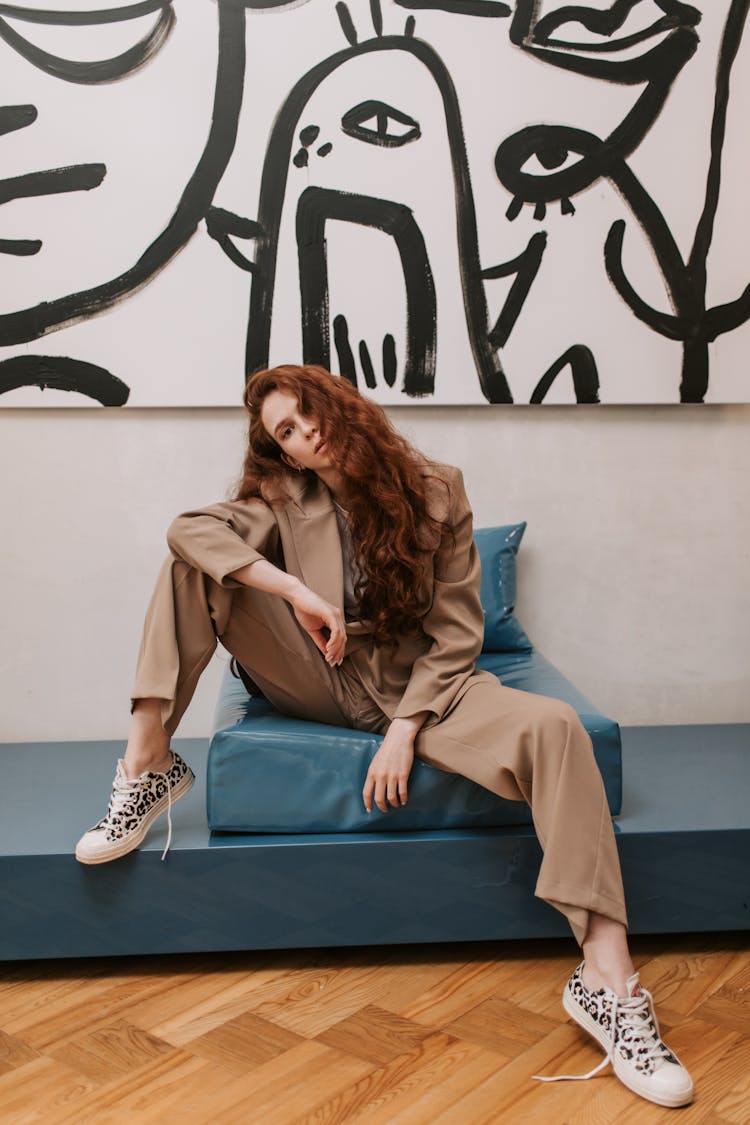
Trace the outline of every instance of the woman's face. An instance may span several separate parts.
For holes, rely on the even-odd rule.
[[[266,395],[261,408],[261,420],[266,431],[279,445],[285,460],[291,467],[309,469],[319,474],[333,468],[328,452],[328,447],[322,437],[318,420],[303,413],[295,396],[287,391],[275,390]]]

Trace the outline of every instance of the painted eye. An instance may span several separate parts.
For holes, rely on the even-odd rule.
[[[549,202],[566,198],[579,192],[606,173],[606,152],[604,142],[594,135],[568,126],[532,125],[514,134],[501,143],[495,154],[495,168],[499,180],[509,192],[527,202]]]
[[[49,75],[80,84],[94,84],[113,81],[136,70],[155,54],[165,41],[175,21],[172,0],[142,0],[142,2],[80,11],[39,9],[5,4],[0,5],[0,38],[30,63]]]
[[[341,126],[344,133],[363,142],[383,147],[400,147],[418,139],[421,135],[419,124],[411,117],[379,100],[368,100],[357,105],[344,114],[341,121]]]
[[[581,160],[580,154],[571,152],[562,145],[540,145],[536,151],[532,153],[519,169],[522,174],[537,177],[543,177],[552,172],[559,172],[571,167]]]
[[[592,134],[567,126],[533,125],[515,133],[500,144],[495,155],[495,168],[499,181],[514,196],[505,216],[511,221],[516,218],[525,203],[535,204],[534,217],[540,221],[545,218],[547,203],[559,201],[563,215],[570,215],[576,212],[570,198],[607,173],[605,144],[601,139]]]

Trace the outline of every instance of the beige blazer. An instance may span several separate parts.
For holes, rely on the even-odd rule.
[[[422,622],[422,634],[403,637],[396,648],[374,645],[366,622],[347,622],[347,654],[372,697],[390,719],[430,711],[438,722],[462,695],[482,646],[484,617],[479,596],[481,574],[478,554],[472,535],[472,514],[459,469],[441,465],[437,472],[448,487],[435,485],[431,506],[434,514],[447,519],[453,534],[447,533],[435,544],[428,577],[432,604]],[[330,492],[314,474],[290,474],[273,500],[253,499],[220,503],[181,515],[170,526],[167,537],[171,553],[201,571],[227,590],[240,585],[228,575],[262,557],[297,577],[343,613],[344,583],[342,550],[336,516]]]

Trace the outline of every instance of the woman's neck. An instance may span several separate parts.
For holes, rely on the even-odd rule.
[[[345,479],[339,471],[335,469],[325,469],[318,473],[319,477],[330,491],[335,501],[342,506],[346,505],[347,489]]]

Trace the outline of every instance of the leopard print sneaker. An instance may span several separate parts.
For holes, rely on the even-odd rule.
[[[161,858],[165,859],[171,840],[171,805],[191,789],[195,781],[193,772],[177,753],[171,750],[173,761],[169,769],[164,772],[145,771],[136,779],[128,779],[122,759],[118,762],[107,814],[79,840],[75,853],[77,860],[87,864],[99,864],[124,856],[139,846],[153,822],[166,810],[168,817],[168,831],[167,842]]]
[[[693,1100],[694,1088],[689,1073],[674,1054],[662,1041],[651,994],[640,986],[637,972],[627,980],[627,997],[619,997],[606,987],[590,992],[583,983],[583,963],[574,972],[563,993],[563,1005],[567,1013],[606,1050],[606,1058],[586,1075],[564,1075],[551,1077],[533,1076],[543,1081],[572,1079],[585,1080],[602,1070],[610,1061],[618,1079],[633,1092],[657,1104],[667,1107],[679,1107]]]

